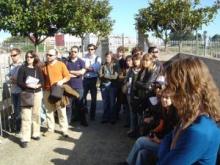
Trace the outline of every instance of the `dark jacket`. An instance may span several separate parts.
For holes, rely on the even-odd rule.
[[[158,76],[161,75],[162,72],[161,67],[156,66],[156,68],[152,70],[150,70],[144,69],[139,72],[137,80],[135,83],[135,89],[136,89],[134,94],[138,97],[142,98],[143,99],[147,97],[155,95],[154,92],[154,84]]]
[[[44,80],[43,75],[40,69],[41,68],[36,67],[34,68],[30,68],[25,65],[21,66],[18,72],[18,76],[17,81],[18,86],[23,90],[29,92],[38,92],[40,91],[42,87],[36,88],[38,89],[29,88],[26,83],[26,81],[28,77],[29,76],[39,79],[39,83],[42,85],[44,84]]]
[[[112,63],[108,65],[107,63],[106,63],[102,65],[100,70],[99,73],[99,77],[101,82],[100,86],[101,84],[101,87],[107,85],[105,84],[110,84],[114,86],[117,86],[118,72],[118,65],[116,63]]]

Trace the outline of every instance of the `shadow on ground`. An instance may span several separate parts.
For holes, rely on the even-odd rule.
[[[101,104],[99,101],[97,109],[98,109],[97,114],[96,121],[89,121],[89,127],[85,127],[81,128],[81,135],[79,139],[75,139],[71,137],[67,139],[61,138],[58,140],[63,140],[75,143],[74,149],[68,149],[61,146],[58,148],[54,148],[54,152],[64,155],[68,156],[67,160],[61,159],[50,159],[56,165],[104,165],[102,164],[109,165],[113,165],[121,161],[125,160],[128,153],[132,144],[133,144],[133,140],[129,139],[126,135],[127,129],[123,127],[124,123],[123,114],[121,114],[121,119],[114,125],[109,123],[103,124],[100,123],[101,119]],[[80,131],[75,128],[70,131]]]

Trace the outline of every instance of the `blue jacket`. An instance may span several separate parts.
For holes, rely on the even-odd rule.
[[[172,142],[172,133],[166,136],[162,142],[160,146],[159,153],[158,152],[159,160],[158,164],[161,165],[215,165],[215,164],[217,157],[217,153],[219,148],[220,142],[220,129],[214,121],[210,118],[204,115],[199,117],[198,117],[195,122],[182,132],[177,140],[175,149],[170,150],[171,140]]]

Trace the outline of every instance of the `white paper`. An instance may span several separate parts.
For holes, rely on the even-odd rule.
[[[156,105],[158,102],[158,98],[156,97],[149,97],[149,99],[152,105]]]
[[[36,78],[31,76],[28,76],[25,83],[27,84],[36,85],[37,85],[39,81],[40,80]]]

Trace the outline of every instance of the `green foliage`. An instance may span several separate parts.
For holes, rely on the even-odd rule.
[[[80,36],[85,33],[91,32],[105,36],[110,33],[111,29],[113,23],[108,16],[111,10],[107,0],[25,0],[0,0],[0,29],[9,31],[13,36],[18,36],[16,35],[27,37],[33,42],[35,46],[41,43],[49,36],[54,36],[55,33],[60,32],[70,33],[71,34]]]
[[[25,37],[17,36],[12,36],[10,37],[5,40],[4,39],[4,43],[14,43],[25,42],[26,40],[26,38]]]
[[[24,45],[20,45],[22,46],[20,47],[22,51],[22,52],[26,52],[30,50],[34,50],[35,48],[36,47],[32,44],[28,44]],[[43,44],[39,44],[38,47],[38,52],[43,52],[44,50],[44,45]]]
[[[212,20],[217,12],[217,6],[215,5],[208,7],[199,7],[200,3],[200,0],[152,0],[147,8],[140,9],[138,14],[136,16],[136,28],[144,34],[149,32],[153,32],[156,36],[162,39],[166,42],[168,39],[168,33],[171,32],[184,36],[185,34],[190,33],[195,30],[203,26],[201,25],[207,24]]]
[[[42,43],[48,36],[52,36],[61,28],[67,25],[68,20],[72,18],[72,11],[74,10],[75,2],[74,0],[29,0],[25,1],[21,0],[0,0],[0,17],[1,15],[0,24],[0,29],[6,30],[10,32],[13,36],[17,35],[27,37],[36,45]]]
[[[196,36],[191,32],[185,33],[184,35],[177,33],[173,33],[172,31],[169,35],[170,40],[177,41],[182,40],[186,41],[189,40],[189,41],[197,39],[196,38]]]
[[[92,33],[97,35],[99,37],[106,37],[112,30],[113,25],[114,21],[110,19],[109,15],[112,8],[109,4],[108,0],[79,0],[76,7],[76,12],[74,17],[63,30],[65,33],[69,33],[73,35],[79,36],[82,38],[88,33]]]
[[[216,34],[212,37],[212,41],[220,41],[220,34]]]

